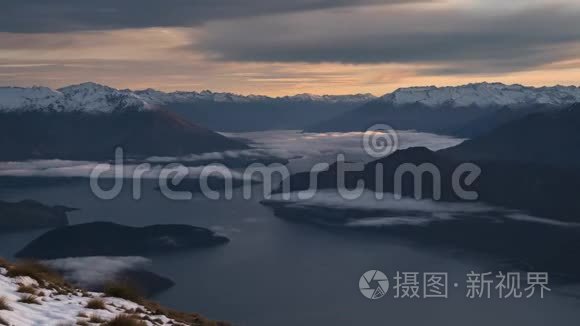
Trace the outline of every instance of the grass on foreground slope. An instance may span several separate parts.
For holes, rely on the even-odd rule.
[[[27,261],[9,262],[0,258],[0,267],[5,270],[2,276],[12,278],[13,286],[10,296],[15,299],[11,301],[0,296],[0,325],[8,324],[9,315],[2,315],[2,308],[13,314],[18,312],[17,305],[42,305],[53,300],[60,301],[62,297],[73,297],[79,305],[80,311],[74,313],[77,325],[90,325],[97,322],[103,325],[120,326],[164,325],[160,318],[172,320],[173,324],[199,326],[229,326],[229,323],[209,320],[196,313],[186,313],[167,308],[159,304],[141,297],[137,291],[126,283],[111,283],[107,285],[103,294],[93,293],[73,287],[64,280],[60,274],[40,263],[33,261]],[[27,277],[39,284],[23,284],[18,281],[17,277]],[[124,305],[120,305],[119,302],[128,302]],[[115,310],[119,313],[112,314]],[[16,295],[20,295],[19,299]]]

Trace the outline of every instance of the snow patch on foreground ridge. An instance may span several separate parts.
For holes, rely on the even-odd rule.
[[[5,302],[11,310],[0,310],[0,325],[6,322],[10,325],[20,326],[61,325],[74,325],[80,321],[88,322],[91,317],[95,316],[104,321],[109,321],[120,315],[131,314],[142,318],[146,317],[157,322],[157,324],[144,320],[147,325],[183,325],[165,316],[152,313],[134,313],[138,311],[148,311],[145,307],[130,301],[118,298],[106,297],[102,294],[90,292],[84,293],[80,291],[62,294],[57,291],[39,287],[39,282],[29,277],[17,277],[13,278],[6,276],[7,270],[0,267],[0,298],[4,298]],[[39,304],[28,304],[17,301],[25,295],[16,291],[20,284],[24,285],[38,287],[38,292],[43,294],[37,298]],[[105,302],[106,310],[86,309],[86,304],[93,298],[101,298]]]

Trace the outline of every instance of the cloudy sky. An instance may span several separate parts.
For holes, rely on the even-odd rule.
[[[400,87],[419,85],[452,85],[482,81],[495,81],[533,85],[580,85],[580,2],[576,0],[242,0],[110,0],[90,1],[68,0],[3,0],[0,24],[0,85],[42,85],[54,87],[87,81],[94,81],[120,88],[155,88],[165,90],[210,90],[273,95],[283,95],[303,92],[337,94],[368,92],[380,95]]]

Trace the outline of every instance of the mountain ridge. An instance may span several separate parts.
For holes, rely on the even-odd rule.
[[[363,131],[377,124],[386,124],[395,129],[404,130],[414,130],[469,138],[484,134],[507,122],[521,118],[531,113],[556,111],[580,102],[580,88],[575,86],[530,87],[519,85],[507,85],[500,83],[479,83],[452,87],[437,87],[433,86],[405,88],[397,90],[378,99],[364,104],[354,109],[321,122],[316,122],[306,127],[305,131],[316,132],[338,132]]]
[[[456,86],[448,86],[440,87],[432,86],[401,88],[391,93],[380,97],[379,101],[396,105],[415,104],[421,104],[431,107],[443,106],[460,107],[475,106],[479,107],[498,106],[514,106],[535,104],[564,105],[580,102],[580,88],[576,86],[553,86],[535,87],[516,84],[491,83],[483,82]]]
[[[268,101],[343,103],[358,103],[362,104],[373,101],[401,106],[411,104],[422,104],[428,107],[446,106],[455,107],[517,106],[533,104],[562,105],[580,102],[580,87],[559,85],[538,87],[510,84],[481,82],[455,86],[417,86],[402,88],[378,97],[369,93],[345,95],[318,95],[305,93],[287,96],[273,97],[262,95],[241,95],[227,92],[197,91],[184,91],[164,92],[150,88],[142,90],[118,89],[92,82],[86,82],[55,89],[42,86],[22,87],[0,87],[0,111],[25,109],[32,110],[45,109],[71,111],[82,110],[88,112],[107,112],[126,108],[150,109],[172,103],[183,103],[203,101],[231,103],[247,103]]]
[[[338,102],[363,103],[377,98],[371,94],[333,95],[298,94],[293,96],[273,97],[258,95],[240,95],[232,93],[214,92],[207,90],[199,92],[195,91],[187,92],[182,91],[164,92],[149,88],[144,90],[118,89],[91,82],[87,82],[54,89],[42,86],[24,87],[16,87],[12,86],[0,87],[0,111],[17,111],[21,110],[32,111],[40,110],[65,112],[72,111],[81,111],[89,113],[108,113],[121,110],[151,110],[172,103],[189,103],[206,101],[221,103],[248,103],[266,101],[311,102],[340,103]]]
[[[442,150],[444,154],[459,160],[488,160],[522,162],[531,162],[545,165],[551,168],[560,168],[574,170],[580,165],[580,154],[573,149],[580,147],[580,104],[576,104],[567,108],[554,111],[536,112],[508,122],[484,134],[464,142],[454,147]]]

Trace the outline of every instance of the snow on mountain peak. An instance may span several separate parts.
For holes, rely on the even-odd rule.
[[[191,103],[201,101],[232,103],[249,103],[261,101],[312,102],[329,103],[364,103],[377,99],[371,94],[331,95],[298,94],[293,96],[273,97],[254,95],[242,95],[205,90],[200,92],[187,92],[183,91],[167,92],[150,89],[134,91],[126,89],[120,90],[96,83],[88,82],[55,90],[44,87],[0,87],[0,111],[29,110],[60,111],[79,111],[93,113],[105,113],[126,110],[146,110],[172,103]],[[565,105],[580,102],[580,88],[574,86],[530,87],[519,85],[507,85],[500,83],[478,83],[454,87],[440,87],[430,86],[402,88],[383,96],[380,100],[394,105],[421,104],[431,107],[436,107],[444,105],[455,107],[477,106],[481,107],[496,106],[513,106],[534,104]]]
[[[271,101],[280,100],[294,102],[326,102],[330,103],[347,102],[367,102],[376,98],[371,94],[339,95],[325,95],[299,94],[291,96],[277,97],[272,97],[260,95],[241,95],[232,93],[218,92],[213,92],[208,90],[204,90],[200,92],[189,92],[179,91],[167,93],[151,89],[135,91],[136,94],[150,103],[158,104],[175,103],[183,103],[199,101],[228,102],[226,103],[248,103],[260,101]]]
[[[70,109],[75,110],[83,110],[93,112],[108,112],[125,109],[136,109],[138,110],[151,108],[150,104],[129,90],[118,90],[104,85],[88,82],[77,85],[68,86],[58,90],[64,95],[65,100],[69,105]]]
[[[93,83],[84,83],[82,84],[69,86],[56,90],[44,87],[33,87],[29,88],[15,87],[0,87],[0,111],[13,111],[17,110],[30,111],[58,111],[62,112],[75,111],[80,111],[94,113],[100,112],[104,113],[127,109],[138,110],[150,109],[151,105],[136,95],[129,91],[122,91],[106,86]]]
[[[63,96],[60,92],[44,87],[33,87],[29,88],[15,87],[0,87],[0,110],[11,110],[23,108],[30,109],[37,109],[43,107],[53,107],[61,105]]]
[[[538,88],[519,85],[507,85],[500,83],[475,83],[454,87],[450,86],[446,87],[437,87],[433,86],[402,88],[395,91],[382,97],[382,101],[391,103],[395,105],[414,104],[421,104],[432,107],[447,105],[453,107],[459,107],[476,106],[480,107],[497,106],[513,106],[531,104],[565,105],[580,102],[580,88],[573,86],[566,86],[542,87]]]
[[[193,92],[177,91],[168,93],[152,89],[148,89],[144,90],[138,90],[133,93],[149,103],[159,105],[171,103],[184,103],[200,101],[227,102],[242,103],[268,99],[268,97],[251,95],[249,96],[244,96],[231,93],[223,93],[206,90],[199,92],[191,91]]]
[[[133,91],[128,89],[121,90],[92,82],[86,82],[80,84],[68,86],[55,90],[44,87],[33,87],[29,88],[15,87],[0,87],[0,111],[12,111],[17,110],[60,111],[64,112],[77,111],[92,113],[107,113],[122,110],[146,110],[172,103],[190,103],[205,101],[229,103],[249,103],[263,101],[315,102],[328,103],[364,103],[377,98],[370,94],[340,95],[321,95],[303,94],[281,97],[271,97],[259,95],[241,95],[230,93],[205,90],[198,92],[193,91],[189,92],[183,91],[165,92],[149,88],[149,89]]]
[[[376,97],[369,93],[364,94],[342,95],[317,95],[305,93],[301,94],[296,95],[283,97],[283,99],[290,101],[306,101],[319,102],[336,103],[340,102],[345,103],[364,103],[376,99]]]

